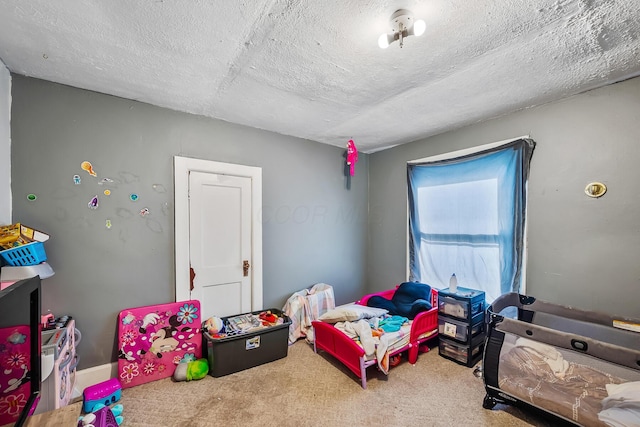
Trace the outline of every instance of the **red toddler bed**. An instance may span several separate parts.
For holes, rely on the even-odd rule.
[[[320,321],[312,321],[315,336],[314,345],[314,351],[323,350],[330,354],[341,362],[361,380],[362,387],[366,390],[366,368],[379,362],[375,357],[368,359],[362,346],[337,328],[333,324]],[[393,356],[408,350],[408,359],[411,364],[416,364],[421,344],[437,336],[438,332],[438,318],[437,314],[438,304],[438,294],[436,289],[431,289],[431,309],[417,314],[414,319],[410,321],[408,342],[396,348],[390,348],[388,356]],[[369,299],[374,296],[379,296],[391,300],[397,288],[388,290],[377,293],[365,295],[356,304],[366,306]]]

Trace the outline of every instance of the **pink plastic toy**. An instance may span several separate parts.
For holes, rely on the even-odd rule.
[[[54,315],[51,313],[49,313],[45,315],[41,315],[41,323],[43,328],[46,328],[47,324],[52,321],[54,320]]]
[[[92,412],[95,406],[99,404],[103,404],[107,406],[121,399],[121,385],[118,379],[112,378],[102,382],[85,388],[83,394],[83,410],[87,413]]]
[[[354,177],[355,171],[355,164],[358,160],[358,151],[353,140],[349,140],[347,146],[347,163],[350,167],[350,175]]]

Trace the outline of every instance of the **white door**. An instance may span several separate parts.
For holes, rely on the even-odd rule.
[[[197,172],[191,171],[189,181],[190,207],[190,243],[191,267],[195,274],[190,298],[200,300],[203,319],[213,316],[227,316],[251,311],[251,219],[251,178]]]
[[[188,158],[175,157],[175,181],[176,301],[195,299],[200,301],[202,321],[214,315],[222,317],[262,309],[262,278],[261,227],[259,212],[261,205],[261,168],[228,164]]]

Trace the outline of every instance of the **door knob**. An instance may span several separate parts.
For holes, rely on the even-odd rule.
[[[244,277],[248,276],[249,268],[250,268],[250,264],[248,260],[244,260],[243,263],[243,275]]]

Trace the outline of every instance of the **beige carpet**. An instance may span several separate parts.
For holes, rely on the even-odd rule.
[[[312,346],[301,340],[289,348],[288,357],[264,365],[219,378],[207,377],[198,381],[176,383],[166,379],[123,390],[124,420],[122,427],[146,426],[150,427],[246,426],[513,426],[549,426],[558,424],[509,406],[498,405],[492,410],[482,409],[484,390],[482,379],[475,377],[472,368],[466,368],[439,356],[436,349],[420,355],[416,365],[410,365],[404,358],[401,364],[391,369],[389,376],[385,377],[373,367],[368,369],[369,380],[367,390],[362,389],[358,378],[325,353],[314,354]]]

